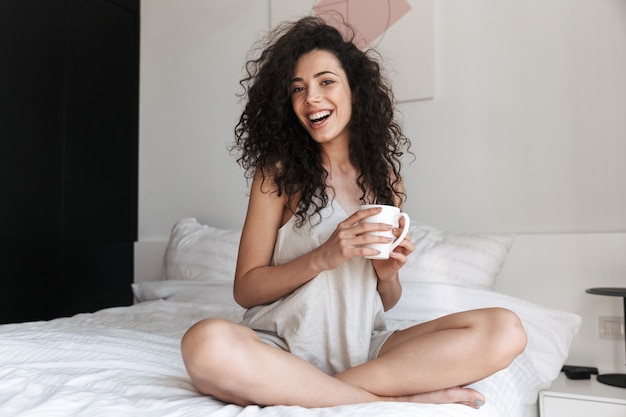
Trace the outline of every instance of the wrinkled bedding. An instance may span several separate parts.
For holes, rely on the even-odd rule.
[[[520,416],[523,405],[536,401],[536,388],[529,381],[536,377],[527,355],[520,356],[511,367],[475,384],[488,398],[487,404],[478,411],[462,405],[444,405],[383,402],[315,409],[282,406],[261,408],[256,406],[242,407],[226,404],[196,391],[189,379],[181,359],[179,346],[182,335],[193,323],[206,317],[220,317],[238,321],[242,311],[230,302],[208,304],[202,301],[202,292],[196,287],[186,284],[186,291],[194,296],[184,297],[185,291],[173,291],[155,286],[144,289],[144,299],[150,291],[155,300],[142,302],[132,306],[107,309],[91,314],[82,314],[50,321],[2,325],[0,329],[0,415],[4,417],[15,416],[135,416],[185,416],[252,417],[289,416],[315,417],[328,416],[370,416],[455,417]],[[227,285],[211,287],[202,286],[213,298],[228,299],[231,289]],[[407,324],[406,317],[402,320],[390,316],[390,325],[400,327]]]

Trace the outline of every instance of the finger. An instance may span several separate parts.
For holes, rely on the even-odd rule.
[[[406,254],[402,253],[401,251],[397,251],[398,248],[396,248],[392,251],[391,251],[389,255],[391,260],[392,259],[400,263],[400,267],[406,263],[408,259]]]
[[[381,223],[364,223],[362,224],[358,224],[351,227],[339,230],[337,234],[342,246],[346,248],[361,248],[367,245],[374,244],[389,244],[396,239],[385,234],[377,233],[376,232],[391,230],[391,226]],[[365,255],[372,255],[371,252]]]
[[[400,243],[394,250],[399,250],[404,254],[408,256],[410,254],[414,251],[415,247],[415,246],[408,236],[407,238],[403,239]]]
[[[378,223],[362,222],[354,226],[355,229],[358,234],[373,232],[387,232],[391,231],[393,235],[393,226],[389,224],[383,223]]]
[[[355,246],[360,246],[372,244],[390,244],[394,239],[388,236],[379,235],[371,234],[360,234],[362,235],[355,236],[353,240]]]
[[[346,221],[339,223],[338,228],[343,236],[347,237],[352,236],[357,236],[368,233],[375,232],[387,232],[391,231],[393,234],[393,226],[385,223],[376,223],[360,221],[360,222],[353,224],[350,217]]]
[[[392,230],[393,235],[396,237],[400,237],[402,234],[404,230],[402,227],[394,227]],[[403,240],[411,240],[411,234],[409,233],[407,233]]]
[[[373,216],[381,212],[382,208],[378,207],[375,207],[356,211],[343,222],[350,225],[354,225],[369,217]]]

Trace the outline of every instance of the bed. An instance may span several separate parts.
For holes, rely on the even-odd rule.
[[[133,286],[136,302],[133,306],[113,308],[49,321],[2,325],[0,329],[0,416],[192,416],[243,417],[297,416],[307,417],[344,416],[502,417],[524,417],[535,413],[538,392],[547,387],[558,375],[581,321],[579,316],[499,293],[492,289],[515,237],[510,235],[453,234],[420,224],[411,227],[416,249],[401,273],[404,291],[398,305],[386,313],[389,327],[399,328],[456,311],[489,306],[507,307],[518,313],[529,336],[528,348],[508,368],[474,384],[487,397],[487,402],[479,411],[460,405],[444,405],[383,402],[314,409],[295,407],[242,407],[226,404],[197,392],[190,382],[181,359],[179,345],[183,333],[194,323],[206,317],[219,317],[237,321],[244,311],[232,299],[232,280],[240,231],[219,229],[188,218],[175,223],[169,239],[153,263],[163,267],[149,279],[136,280]]]

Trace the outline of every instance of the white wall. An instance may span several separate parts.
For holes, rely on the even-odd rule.
[[[406,134],[412,139],[416,161],[404,168],[409,199],[405,208],[414,218],[446,230],[528,234],[590,232],[626,232],[626,2],[622,0],[466,0],[434,0],[435,99],[400,104]],[[240,228],[246,211],[247,188],[242,171],[227,150],[241,109],[236,94],[247,52],[256,37],[269,28],[268,0],[146,0],[142,4],[139,236],[140,241],[165,240],[174,221],[190,215],[218,227]],[[568,273],[567,256],[560,256],[558,267],[547,258],[550,248],[543,248],[544,256],[527,269],[529,276],[516,276],[517,269],[505,264],[504,279],[515,278],[499,285],[506,292],[549,305],[585,314],[584,342],[594,343],[595,329],[589,324],[604,307],[612,315],[620,315],[619,305],[602,298],[583,295],[583,288],[605,284],[622,285],[626,278],[622,253],[595,254],[594,261],[583,265],[597,265],[598,273]],[[525,262],[525,253],[533,254],[532,240],[519,240],[522,256],[514,255],[513,262]],[[554,253],[564,250],[586,256],[577,244],[564,239],[564,248],[554,247]],[[619,363],[624,344],[604,341],[613,345],[611,363]],[[585,344],[575,357],[588,362],[591,347]],[[602,271],[601,265],[615,266],[615,270]],[[589,312],[589,300],[598,305]]]
[[[410,169],[413,212],[426,221],[461,230],[511,231],[533,233],[626,230],[626,46],[626,1],[616,0],[444,1],[437,0],[435,12],[435,69],[436,79],[435,100],[404,105],[407,131],[416,144],[417,163]]]
[[[405,209],[415,218],[445,229],[517,233],[626,231],[626,3],[622,0],[529,0],[522,1],[476,0],[469,1],[435,0],[435,99],[400,104],[406,132],[412,140],[417,160],[405,170],[409,200]],[[235,94],[247,52],[256,37],[269,27],[268,1],[251,0],[210,1],[206,0],[147,0],[142,2],[139,240],[165,239],[173,222],[190,215],[222,227],[240,227],[245,213],[246,187],[242,172],[227,151],[240,108]]]
[[[242,224],[246,206],[246,184],[241,171],[227,150],[234,138],[233,130],[240,114],[240,105],[235,94],[240,92],[239,83],[246,54],[259,32],[268,28],[268,9],[266,1],[244,0],[215,1],[199,0],[142,0],[141,35],[139,203],[139,241],[166,239],[174,222],[181,218],[191,216],[221,227],[236,227]]]

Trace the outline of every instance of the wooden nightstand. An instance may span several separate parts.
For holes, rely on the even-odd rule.
[[[626,417],[626,389],[599,383],[594,375],[588,380],[570,380],[562,373],[547,390],[540,392],[539,397],[540,417],[587,417],[591,416],[600,417]]]

